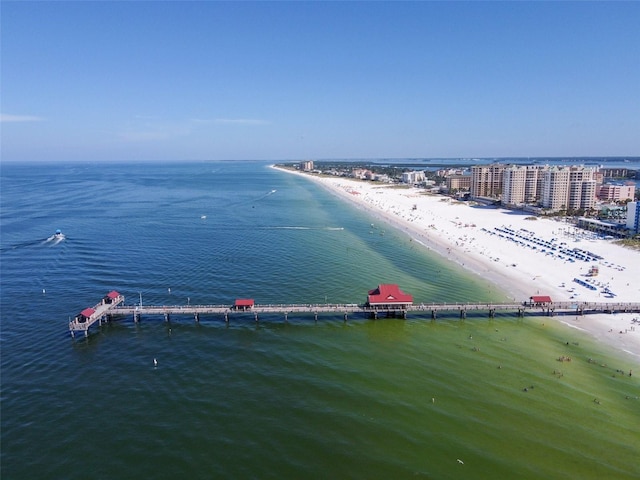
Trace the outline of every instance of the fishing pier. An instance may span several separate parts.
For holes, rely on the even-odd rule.
[[[229,323],[232,318],[252,318],[256,322],[264,315],[283,317],[286,322],[290,315],[312,317],[316,322],[321,315],[341,316],[345,322],[351,317],[370,318],[407,318],[409,314],[413,316],[435,320],[441,315],[446,317],[455,316],[465,320],[468,314],[476,316],[483,315],[493,318],[498,313],[512,314],[521,317],[528,315],[581,315],[599,313],[640,312],[640,303],[618,302],[554,302],[536,297],[522,303],[429,303],[413,304],[411,296],[403,293],[394,285],[381,285],[376,289],[370,291],[367,302],[360,304],[272,304],[264,305],[256,304],[250,299],[237,299],[233,305],[165,305],[158,306],[148,305],[124,305],[124,297],[115,291],[109,292],[96,306],[84,310],[69,322],[69,331],[74,338],[77,332],[88,336],[90,326],[119,318],[131,317],[136,324],[143,318],[158,318],[168,322],[174,317],[190,317],[199,323],[204,316],[220,318]]]

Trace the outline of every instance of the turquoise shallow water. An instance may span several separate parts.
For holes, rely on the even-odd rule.
[[[229,303],[239,297],[254,297],[258,303],[362,302],[367,290],[382,282],[397,283],[418,302],[499,300],[501,295],[483,281],[449,266],[390,229],[305,180],[267,168],[266,164],[221,162],[184,165],[130,165],[2,166],[0,350],[2,362],[2,478],[461,478],[638,478],[637,447],[640,443],[640,385],[636,377],[620,374],[638,366],[575,332],[542,318],[468,318],[352,320],[265,317],[257,325],[251,317],[234,319],[227,327],[220,318],[190,319],[122,321],[98,328],[90,338],[73,341],[67,332],[67,319],[115,288],[134,304],[142,293],[144,303]],[[59,227],[67,237],[59,243],[46,240]],[[557,362],[560,355],[572,356],[572,362]]]

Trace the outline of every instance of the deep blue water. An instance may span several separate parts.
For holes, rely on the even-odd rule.
[[[221,318],[175,318],[169,325],[161,319],[123,320],[94,329],[88,339],[70,339],[67,320],[114,288],[126,296],[126,303],[165,304],[231,304],[235,298],[253,298],[259,303],[360,303],[378,283],[397,283],[418,302],[498,300],[502,297],[483,280],[466,274],[416,245],[407,238],[302,178],[271,169],[263,162],[214,162],[190,164],[142,164],[2,165],[0,333],[2,425],[1,478],[414,478],[459,478],[462,464],[468,478],[566,478],[567,472],[633,478],[633,443],[639,403],[620,400],[639,393],[636,378],[612,383],[609,370],[596,371],[576,362],[574,374],[561,386],[552,374],[558,353],[565,353],[566,330],[543,330],[538,321],[520,322],[510,318],[470,321],[384,320],[325,318],[264,318],[257,325],[251,317],[237,317],[227,326]],[[582,433],[586,447],[560,455],[558,445],[573,435],[566,426],[588,413],[601,422]],[[616,460],[600,460],[600,450],[588,444],[615,429],[617,437],[610,445],[621,453]],[[611,411],[592,412],[593,404],[578,393],[581,389],[610,401]],[[582,339],[575,355],[616,356]],[[522,384],[540,384],[541,397],[522,397]],[[527,431],[558,438],[548,446],[536,443]],[[57,228],[65,234],[62,240],[51,238]],[[513,365],[513,369],[496,370],[496,364]]]

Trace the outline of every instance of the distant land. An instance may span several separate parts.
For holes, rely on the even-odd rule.
[[[557,165],[576,164],[588,166],[595,166],[602,165],[608,168],[627,168],[633,170],[640,169],[640,156],[631,156],[621,157],[617,156],[603,157],[580,156],[578,157],[515,157],[451,158],[373,158],[347,159],[313,159],[318,162],[365,163],[375,165],[390,165],[398,167],[412,167],[432,169],[450,167],[468,167],[476,165],[496,163],[511,164],[526,164]]]

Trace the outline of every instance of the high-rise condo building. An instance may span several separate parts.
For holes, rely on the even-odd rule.
[[[488,165],[471,166],[471,197],[498,197],[502,194],[503,188],[503,175],[505,168],[505,164],[494,164]]]
[[[542,199],[542,206],[553,210],[566,209],[589,209],[595,207],[596,182],[594,178],[595,169],[581,166],[573,166],[571,167],[551,167],[544,172]]]
[[[514,165],[505,168],[503,175],[503,185],[502,202],[507,205],[533,204],[539,201],[542,193],[543,178],[543,173],[548,167],[546,166],[524,165]]]

